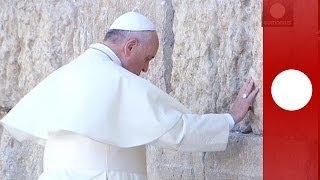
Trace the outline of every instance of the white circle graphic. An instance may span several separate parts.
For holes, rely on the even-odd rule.
[[[290,69],[283,71],[277,75],[274,79],[272,83],[271,90],[272,97],[276,104],[280,107],[285,110],[292,111],[298,110],[304,107],[310,101],[312,94],[312,84],[309,78],[302,72],[298,70]]]

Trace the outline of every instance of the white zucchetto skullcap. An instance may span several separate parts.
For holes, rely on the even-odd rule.
[[[139,31],[143,31],[147,30],[154,31],[156,30],[155,26],[152,22],[151,20],[150,20],[145,16],[139,13],[135,12],[127,12],[116,19],[112,24],[109,29],[110,30],[114,29],[117,30],[122,30]]]

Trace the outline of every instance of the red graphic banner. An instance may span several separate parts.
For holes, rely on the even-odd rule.
[[[264,164],[263,176],[265,180],[296,180],[314,180],[318,179],[318,173],[319,125],[318,121],[320,108],[319,97],[320,92],[319,87],[320,72],[319,53],[319,7],[318,0],[264,0],[263,15],[263,51],[264,65],[263,69],[264,85]],[[295,69],[300,71],[308,76],[312,83],[313,91],[311,101],[303,108],[296,111],[286,111],[277,106],[273,100],[271,94],[271,87],[273,79],[281,72],[288,69]]]

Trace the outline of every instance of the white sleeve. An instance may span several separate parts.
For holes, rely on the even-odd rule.
[[[232,129],[234,127],[235,123],[234,119],[233,118],[230,114],[226,113],[228,114],[224,114],[227,116],[227,120],[229,124],[229,128]]]
[[[230,114],[206,114],[202,115],[192,114],[185,114],[177,124],[170,130],[165,134],[150,144],[159,147],[173,149],[181,151],[198,151],[202,152],[219,151],[225,150],[227,145],[229,133],[230,129],[232,129],[234,125],[234,120]]]

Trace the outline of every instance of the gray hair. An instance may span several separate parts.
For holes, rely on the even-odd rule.
[[[151,36],[151,32],[156,32],[154,31],[147,30],[145,31],[136,31],[122,30],[110,29],[112,30],[108,30],[104,38],[104,41],[106,41],[116,44],[120,42],[122,42],[129,39],[130,38],[136,38],[141,42],[145,44],[146,43],[150,40]]]

